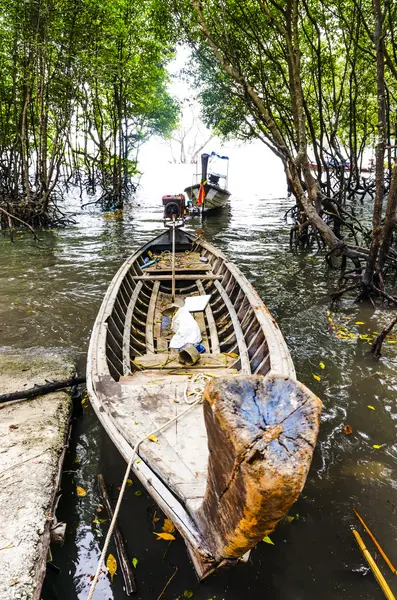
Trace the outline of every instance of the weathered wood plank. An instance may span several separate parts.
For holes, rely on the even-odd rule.
[[[146,324],[146,340],[147,352],[155,353],[154,340],[154,330],[155,310],[159,291],[160,283],[159,281],[155,281],[153,287],[152,294],[150,300],[147,317]]]
[[[211,270],[211,265],[207,263],[200,262],[196,262],[188,266],[178,267],[175,268],[175,273],[182,272],[186,273],[190,271],[199,271],[206,272]],[[145,268],[143,271],[147,273],[158,274],[166,273],[171,271],[171,266],[159,267],[155,265]]]
[[[205,310],[205,315],[207,320],[208,326],[210,332],[211,348],[211,353],[216,354],[220,353],[219,339],[216,325],[215,320],[209,302]],[[203,285],[200,280],[196,280],[197,289],[201,295],[205,295],[205,290]]]
[[[142,282],[138,282],[133,292],[127,308],[123,332],[123,345],[122,349],[123,353],[123,374],[126,375],[131,372],[130,340],[131,330],[132,317],[137,299],[141,290],[142,286]]]
[[[263,378],[254,376],[217,378],[207,386],[204,396],[204,413],[208,437],[209,455],[207,486],[204,502],[196,513],[196,519],[204,533],[216,558],[237,558],[255,546],[264,536],[271,532],[297,499],[304,485],[311,461],[320,423],[321,402],[309,389],[294,380],[280,375],[270,374]]]
[[[193,281],[197,279],[209,281],[207,280],[217,280],[223,278],[214,274],[201,275],[193,274],[186,274],[184,275],[176,275],[174,280],[180,281],[189,280]],[[132,276],[132,280],[166,281],[172,281],[172,274],[166,275],[151,275],[146,275]]]
[[[234,308],[229,298],[221,284],[217,281],[215,281],[215,285],[223,300],[228,310],[231,319],[233,324],[238,346],[239,352],[239,356],[241,363],[241,372],[247,374],[251,373],[250,363],[247,348],[245,342],[244,336]]]
[[[155,354],[149,353],[139,357],[134,361],[139,369],[143,368],[146,369],[179,369],[184,371],[197,370],[208,370],[222,368],[232,367],[235,359],[225,354],[219,353],[220,354],[205,353],[200,356],[200,361],[193,366],[182,365],[178,362],[178,358],[173,354],[163,353]]]

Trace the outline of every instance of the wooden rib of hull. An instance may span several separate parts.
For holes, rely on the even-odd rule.
[[[295,380],[295,370],[288,350],[278,326],[248,281],[215,246],[177,229],[176,244],[178,263],[177,297],[207,293],[212,295],[204,313],[194,313],[206,351],[198,364],[190,368],[178,364],[176,353],[168,350],[170,333],[164,322],[163,310],[171,301],[171,272],[164,251],[169,251],[171,240],[168,230],[133,254],[119,269],[107,291],[93,328],[88,356],[87,382],[90,398],[99,419],[125,460],[129,461],[136,442],[186,409],[186,394],[193,393],[198,375],[203,372],[211,382],[205,389],[202,405],[198,405],[158,436],[158,443],[147,441],[141,444],[133,470],[161,509],[184,537],[199,578],[203,578],[219,567],[246,559],[250,548],[274,528],[298,496],[305,482],[318,432],[321,403],[310,391]],[[149,251],[160,259],[147,270],[142,268]],[[207,264],[199,261],[200,254],[208,259]]]

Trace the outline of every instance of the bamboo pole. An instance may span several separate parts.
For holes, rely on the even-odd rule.
[[[392,572],[393,574],[397,574],[397,571],[385,553],[380,545],[377,541],[375,537],[370,530],[362,518],[357,511],[353,508],[353,511],[368,534],[380,553]]]
[[[124,581],[126,595],[128,596],[137,591],[137,587],[135,579],[122,537],[117,522],[114,528],[113,535],[118,557],[121,570]],[[107,490],[104,478],[102,474],[98,474],[98,484],[105,507],[110,519],[113,519],[114,512]]]
[[[360,535],[357,531],[353,529],[352,532],[359,547],[362,553],[371,569],[383,592],[385,596],[388,600],[396,600],[396,599],[387,583],[379,569],[375,561],[367,549]]]

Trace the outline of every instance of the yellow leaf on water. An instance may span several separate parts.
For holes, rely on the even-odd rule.
[[[320,362],[319,365],[321,369],[325,369],[325,364],[322,362]]]
[[[193,594],[193,592],[189,590],[184,590],[183,595],[186,598],[192,598]]]
[[[373,446],[374,449],[378,449],[382,447],[383,446],[379,445],[376,444],[374,445]]]
[[[321,381],[321,377],[313,373],[313,375],[312,373],[314,379],[317,381]]]
[[[371,405],[368,405],[367,408],[368,408],[375,411],[375,407]]]
[[[174,525],[173,525],[172,521],[166,518],[164,521],[163,528],[162,526],[162,531],[168,533],[174,533],[175,529]]]
[[[154,435],[150,435],[148,438],[149,440],[153,442],[158,443],[158,438]]]
[[[354,323],[357,325],[364,325],[365,323],[366,322],[358,321]]]
[[[296,518],[293,516],[287,516],[286,518],[289,523],[290,523]]]
[[[269,536],[265,536],[263,539],[264,542],[272,545],[275,545],[273,541],[271,540]]]
[[[115,558],[112,554],[109,554],[109,555],[106,562],[106,566],[110,575],[111,580],[113,583],[113,577],[116,573],[117,569],[117,562]]]
[[[176,539],[175,538],[172,534],[168,533],[161,533],[153,532],[157,537],[158,541],[160,539],[171,541]]]
[[[130,479],[127,479],[127,483],[126,481],[127,486],[131,486],[133,483],[134,482]]]
[[[86,496],[86,490],[83,488],[79,486],[76,486],[76,492],[78,496],[82,497]]]

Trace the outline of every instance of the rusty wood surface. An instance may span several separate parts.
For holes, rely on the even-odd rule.
[[[275,528],[276,524],[284,517],[301,492],[310,466],[319,428],[321,402],[312,392],[294,379],[269,373],[266,377],[250,376],[227,377],[214,379],[206,388],[204,410],[208,438],[209,456],[207,486],[204,502],[195,515],[208,540],[216,559],[240,557]]]

